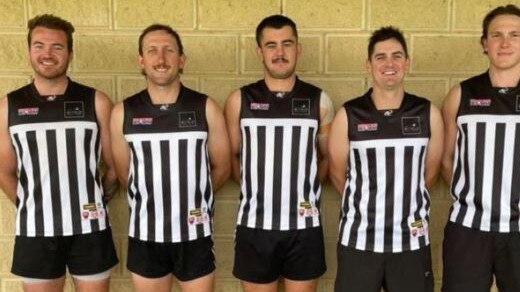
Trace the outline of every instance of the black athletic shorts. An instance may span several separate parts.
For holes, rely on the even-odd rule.
[[[494,275],[499,292],[520,292],[520,232],[510,233],[485,232],[465,227],[456,223],[448,222],[445,228],[443,247],[443,292],[490,292]]]
[[[234,262],[233,275],[239,279],[250,282],[259,283],[270,283],[281,277],[292,280],[299,281],[315,279],[323,275],[326,270],[324,250],[324,245],[323,232],[321,227],[317,227],[299,230],[280,231],[246,228],[248,227],[237,226],[235,244],[235,258]]]
[[[172,274],[180,281],[187,281],[199,278],[209,274],[215,270],[215,258],[213,250],[213,242],[211,236],[208,236],[191,241],[174,243],[163,243],[142,241],[129,237],[127,268],[134,273],[147,278],[157,278]]]
[[[337,251],[338,266],[335,284],[335,292],[380,292],[382,287],[387,292],[433,292],[434,282],[431,264],[431,255],[430,246],[424,247],[418,250],[395,253],[378,253],[358,250],[338,244]]]
[[[104,272],[108,270],[118,263],[116,252],[114,246],[111,230],[111,228],[92,233],[69,236],[45,237],[34,237],[16,236],[13,257],[13,262],[11,272],[16,275],[28,278],[47,279],[54,279],[59,278],[66,273],[66,267],[68,267],[69,272],[74,275],[92,275]]]

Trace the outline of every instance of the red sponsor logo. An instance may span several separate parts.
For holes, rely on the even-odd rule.
[[[250,109],[253,110],[269,110],[270,103],[251,103],[250,105]]]
[[[132,125],[152,125],[153,121],[153,118],[149,117],[143,117],[139,118],[133,118],[132,121]]]
[[[488,99],[481,98],[483,99],[470,99],[470,106],[485,107],[489,107],[491,104],[491,99],[487,98]]]
[[[86,219],[89,217],[89,212],[88,211],[84,211],[83,213],[82,211],[82,216],[85,220]]]
[[[188,218],[189,224],[193,224],[195,220],[195,217],[193,216],[191,216]]]
[[[33,107],[29,108],[22,108],[18,109],[18,114],[19,116],[34,115],[38,115],[39,111],[39,108],[37,107]]]
[[[362,124],[358,124],[357,127],[358,132],[366,132],[377,131],[378,129],[378,124],[376,123],[364,123]]]

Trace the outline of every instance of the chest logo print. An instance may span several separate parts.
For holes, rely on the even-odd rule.
[[[132,119],[132,125],[152,125],[153,123],[153,118],[151,117],[136,117]]]
[[[310,115],[310,110],[311,112],[310,105],[310,99],[304,99],[294,98],[292,101],[292,114],[295,115]]]
[[[64,102],[64,117],[67,118],[83,118],[85,114],[84,107],[84,105],[82,101],[72,101],[70,102]]]
[[[37,107],[30,107],[28,108],[19,108],[18,111],[18,116],[31,116],[38,115],[39,111],[39,108]]]
[[[178,115],[178,119],[179,127],[181,128],[192,127],[196,127],[197,125],[196,115],[194,111],[190,111],[188,112],[179,112]]]
[[[470,106],[479,107],[487,107],[491,106],[491,99],[487,98],[474,98],[470,99]]]
[[[250,109],[253,110],[261,110],[265,111],[269,110],[270,104],[268,103],[257,103],[254,102],[250,103]]]
[[[405,135],[415,135],[420,134],[422,133],[421,124],[421,118],[417,116],[413,117],[403,117],[401,118],[402,128],[402,133]]]
[[[378,123],[373,122],[369,122],[367,123],[362,123],[357,125],[357,131],[360,132],[373,132],[378,130]]]

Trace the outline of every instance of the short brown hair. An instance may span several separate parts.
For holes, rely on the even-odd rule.
[[[74,26],[68,21],[54,15],[50,14],[42,14],[36,16],[28,21],[27,26],[29,30],[27,37],[28,45],[31,46],[32,35],[32,31],[37,27],[44,27],[50,29],[54,29],[63,31],[66,34],[67,46],[69,52],[73,52],[73,37],[72,35],[75,30]]]

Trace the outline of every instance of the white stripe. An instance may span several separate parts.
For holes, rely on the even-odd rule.
[[[188,199],[187,203],[188,209],[188,215],[189,211],[195,209],[196,205],[195,204],[195,186],[197,182],[195,173],[196,169],[195,165],[196,159],[195,151],[196,147],[196,141],[191,139],[187,141],[187,183]],[[191,224],[193,225],[188,224],[188,232],[190,240],[195,239],[197,234],[196,228],[197,224]]]
[[[511,232],[509,223],[511,214],[511,191],[513,179],[512,175],[513,173],[513,159],[507,159],[514,157],[514,147],[507,147],[503,147],[503,162],[501,187],[500,206],[500,225],[499,232]],[[505,130],[505,138],[507,141],[509,137],[515,137],[515,125],[506,125]]]
[[[367,218],[368,210],[368,202],[369,196],[367,195],[370,192],[369,187],[369,175],[367,159],[366,151],[360,152],[361,175],[362,177],[361,198],[359,204],[359,210],[361,217],[361,222],[358,229],[356,248],[358,249],[365,250],[366,248],[366,241],[367,235],[366,231],[368,224],[368,216]]]
[[[171,202],[172,208],[171,212],[172,232],[172,242],[179,242],[181,239],[180,232],[181,234],[181,224],[187,224],[186,221],[179,220],[180,216],[180,199],[179,195],[180,193],[180,183],[179,176],[180,178],[179,163],[178,159],[179,157],[179,151],[178,142],[171,142],[170,145],[170,155],[171,187]]]
[[[376,150],[376,158],[377,162],[376,167],[376,178],[377,189],[375,201],[375,220],[374,233],[375,231],[374,250],[376,252],[383,252],[384,250],[385,221],[386,207],[386,163],[386,155],[385,148],[378,147]]]
[[[85,135],[85,131],[75,131],[76,139],[76,156],[77,172],[79,195],[79,208],[80,212],[84,211],[84,204],[95,203],[95,201],[91,202],[88,197],[86,190],[86,163],[84,159],[85,155],[84,143]],[[86,233],[91,231],[91,227],[90,223],[91,220],[89,216],[89,219],[84,219],[81,221],[82,229],[82,233]]]
[[[503,115],[481,114],[483,115],[475,114],[466,114],[457,117],[457,125],[464,124],[473,124],[480,123],[484,122],[488,124],[500,123],[513,124],[520,123],[520,115],[509,115],[505,114]]]
[[[372,149],[379,148],[392,147],[399,148],[407,146],[427,146],[429,139],[427,138],[401,138],[399,139],[380,139],[374,140],[352,141],[350,143],[350,147],[360,149]]]
[[[281,162],[274,161],[274,132],[275,126],[266,126],[265,164],[264,183],[264,222],[263,227],[268,230],[272,229],[272,224],[273,196],[272,198],[273,190],[273,180],[274,164],[281,163]]]
[[[492,187],[494,179],[494,161],[495,159],[494,154],[496,126],[497,125],[487,124],[485,130],[485,139],[483,163],[483,178],[491,178],[487,182],[483,182],[482,187],[482,207],[481,228],[484,230],[491,230],[491,222],[492,200],[491,196],[485,195],[492,193]]]
[[[59,199],[58,194],[52,194],[51,190],[50,181],[51,171],[57,171],[49,169],[49,154],[47,151],[47,141],[46,132],[42,131],[38,131],[36,134],[36,139],[38,142],[37,148],[39,160],[40,177],[39,179],[40,181],[42,201],[43,225],[44,230],[43,231],[44,236],[51,236],[54,234],[53,215],[53,211],[59,212],[59,210],[53,210],[52,203],[54,199]]]
[[[9,127],[11,134],[20,133],[24,133],[30,131],[40,131],[55,130],[76,129],[76,131],[82,131],[86,129],[97,129],[97,123],[89,121],[65,121],[63,122],[58,122],[36,123],[31,123],[14,125]]]
[[[476,124],[472,123],[467,125],[468,133],[468,157],[469,159],[468,164],[469,166],[468,181],[472,181],[475,176],[475,160],[474,160],[476,149]],[[463,221],[463,226],[471,227],[473,219],[475,213],[474,196],[475,188],[474,190],[475,185],[470,183],[469,188],[468,194],[466,198],[467,206],[467,211]]]
[[[293,149],[292,136],[293,135],[292,126],[285,125],[283,128],[283,138],[282,163],[281,195],[281,203],[280,230],[288,230],[290,226],[290,220],[289,215],[290,211],[291,183],[291,158]]]
[[[148,214],[149,217],[155,217],[155,242],[164,242],[164,220],[163,205],[164,207],[163,198],[163,192],[162,169],[161,150],[160,146],[160,142],[150,142],[151,156],[152,161],[148,161],[152,164],[153,180],[153,189],[154,193],[152,195],[154,202],[154,210],[155,214]]]
[[[207,139],[207,132],[201,131],[191,131],[189,132],[167,133],[158,133],[136,134],[125,134],[124,136],[127,141],[137,143],[145,141],[169,141],[184,140]]]
[[[67,150],[65,129],[57,129],[56,132],[56,142],[58,157],[58,168],[57,170],[59,175],[60,191],[61,194],[69,194],[70,192],[69,178],[68,163],[68,154]],[[70,195],[62,195],[61,198],[62,220],[63,232],[65,234],[73,234],[72,221],[71,200]]]
[[[258,204],[258,199],[256,195],[251,196],[248,217],[248,222],[247,226],[255,229],[257,220],[256,215],[256,211]],[[250,143],[250,164],[252,170],[258,170],[258,147],[257,143]],[[258,190],[258,176],[256,172],[254,173],[252,172],[250,176],[251,185],[250,186],[252,194],[257,194]],[[251,141],[258,141],[258,127],[250,127],[249,129],[250,131]]]
[[[403,231],[401,227],[401,223],[403,219],[403,215],[404,175],[404,168],[405,154],[404,147],[396,147],[395,150],[394,189],[393,223],[392,245],[394,252],[402,251],[402,241]],[[407,178],[408,180],[413,178]]]

